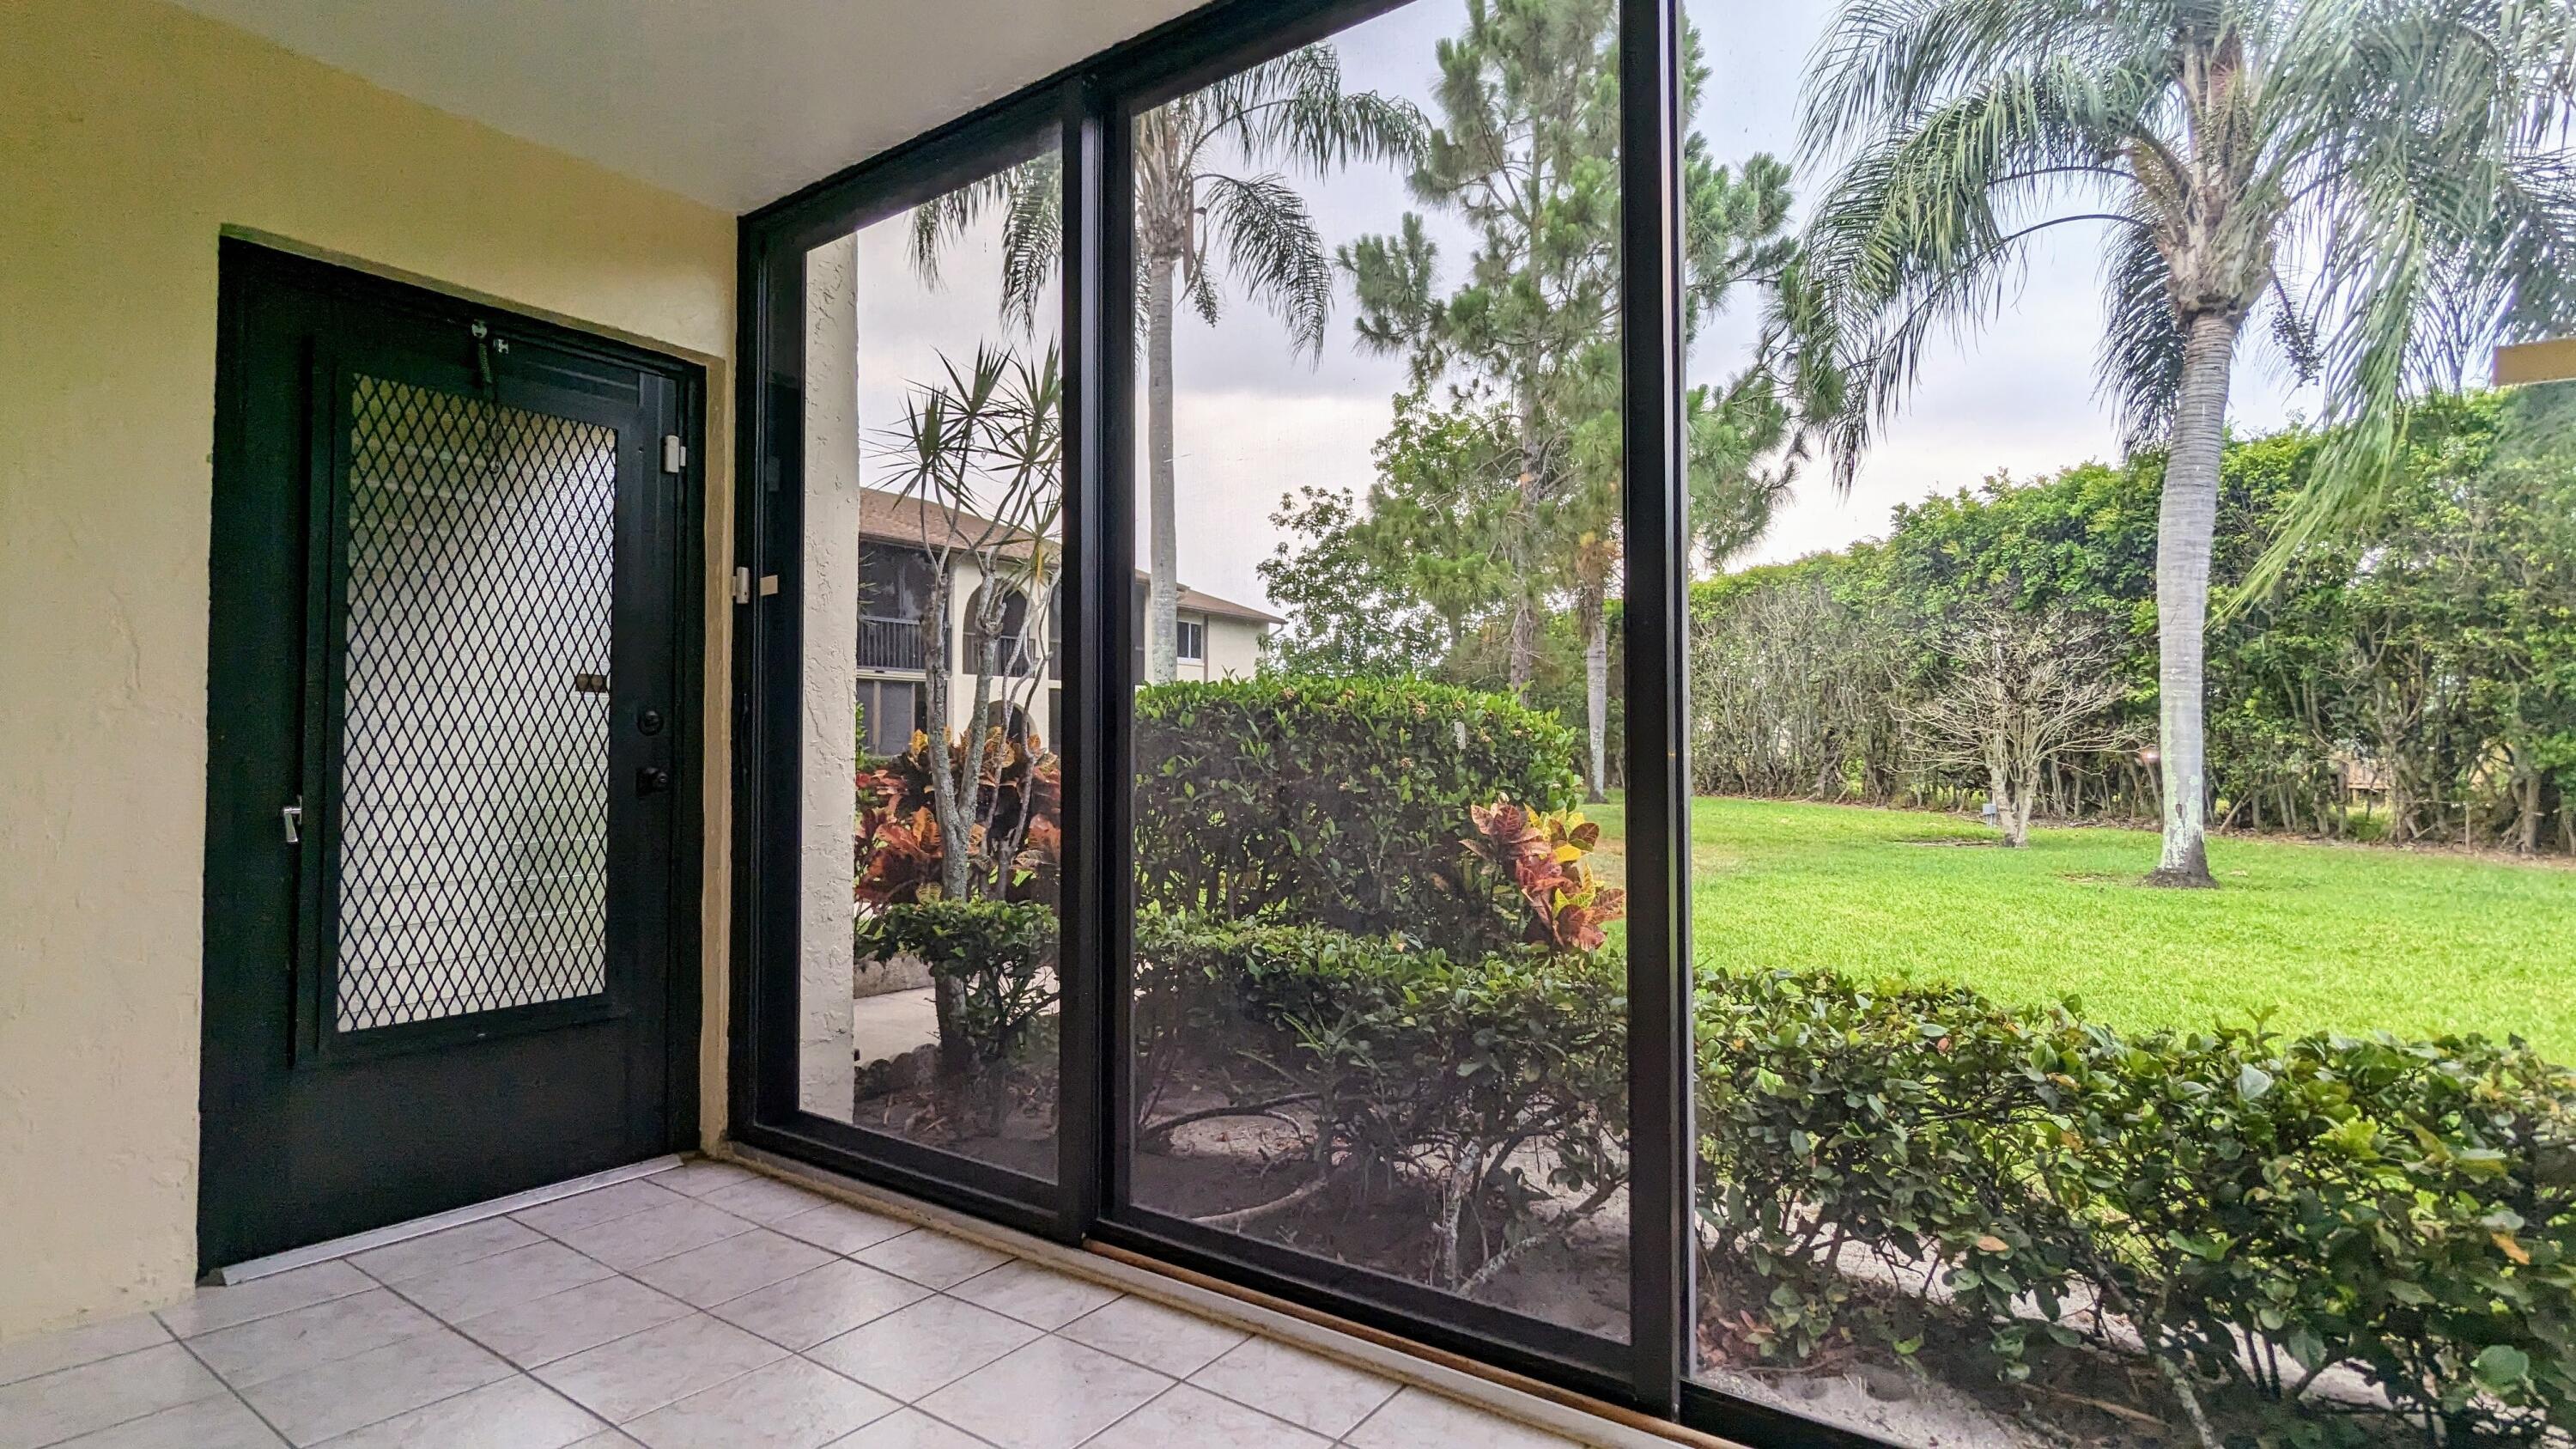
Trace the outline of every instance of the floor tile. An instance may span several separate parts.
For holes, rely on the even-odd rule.
[[[329,1449],[559,1449],[588,1440],[607,1428],[599,1419],[532,1379],[515,1375],[507,1379],[415,1409],[330,1442]]]
[[[773,1230],[845,1255],[915,1230],[915,1223],[828,1200],[822,1205],[772,1223]]]
[[[677,1193],[696,1197],[759,1175],[737,1165],[701,1159],[642,1179]]]
[[[284,1449],[285,1442],[234,1395],[226,1394],[220,1397],[202,1399],[64,1442],[60,1449]]]
[[[566,1230],[557,1235],[563,1242],[624,1272],[752,1229],[749,1221],[691,1200],[661,1205],[633,1214]]]
[[[631,1270],[635,1278],[665,1292],[705,1308],[834,1260],[825,1250],[761,1228],[727,1238]]]
[[[457,1328],[525,1370],[688,1315],[691,1306],[632,1279],[612,1276],[494,1312],[462,1320]]]
[[[389,1284],[492,1256],[542,1240],[538,1232],[507,1217],[494,1217],[356,1254],[346,1261],[375,1279]]]
[[[159,1318],[170,1331],[184,1338],[371,1289],[378,1284],[343,1261],[331,1260],[233,1285],[198,1289],[188,1302],[160,1311]]]
[[[449,1330],[441,1329],[328,1364],[279,1377],[240,1390],[252,1407],[296,1445],[308,1445],[505,1378],[513,1372],[507,1363]]]
[[[934,1289],[943,1289],[1008,1261],[1010,1255],[932,1229],[917,1229],[851,1254],[857,1260]]]
[[[697,1391],[715,1385],[782,1357],[782,1349],[742,1330],[698,1313],[556,1361],[534,1371],[535,1375],[601,1416],[621,1425]]]
[[[209,1367],[237,1388],[352,1356],[438,1328],[440,1321],[389,1291],[380,1288],[201,1335],[190,1343],[191,1350]]]
[[[1250,1337],[1249,1333],[1131,1295],[1117,1300],[1074,1320],[1057,1331],[1063,1336],[1176,1377],[1187,1377]]]
[[[531,1245],[433,1272],[400,1284],[400,1294],[451,1323],[512,1307],[610,1276],[610,1268],[561,1244],[543,1239]]]
[[[1197,1446],[1222,1446],[1226,1449],[1326,1449],[1332,1442],[1324,1437],[1190,1385],[1178,1385],[1116,1423],[1088,1443],[1087,1449],[1193,1449]],[[1423,1441],[1425,1447],[1438,1441]]]
[[[898,1399],[914,1401],[1039,1337],[1038,1329],[953,1298],[933,1297],[880,1318],[809,1350],[807,1356]]]
[[[1426,1391],[1409,1385],[1345,1438],[1356,1449],[1415,1449],[1419,1445],[1438,1444],[1447,1449],[1578,1449],[1577,1441],[1522,1424]]]
[[[816,1449],[903,1406],[891,1399],[802,1358],[785,1358],[680,1400],[630,1423],[626,1431],[652,1449]]]
[[[1045,1329],[1054,1330],[1120,1297],[1117,1290],[1024,1260],[1011,1261],[948,1289],[955,1296]]]
[[[1396,1382],[1272,1340],[1255,1338],[1235,1348],[1192,1376],[1191,1383],[1333,1438],[1346,1433],[1397,1392]]]
[[[823,1195],[775,1178],[756,1176],[744,1181],[718,1188],[703,1195],[700,1201],[757,1222],[769,1223],[807,1211],[832,1200]]]
[[[170,1343],[23,1380],[0,1389],[0,1449],[31,1449],[196,1400],[225,1395],[225,1387],[178,1344]]]
[[[1069,1340],[1050,1336],[1038,1340],[919,1401],[922,1410],[1006,1449],[1073,1449],[1172,1386],[1170,1378]]]
[[[637,1449],[639,1442],[619,1430],[611,1429],[572,1444],[568,1449]]]
[[[93,1324],[42,1334],[0,1347],[0,1385],[167,1343],[171,1336],[150,1313],[137,1313]]]
[[[906,1408],[877,1421],[834,1443],[830,1449],[992,1449],[988,1445],[961,1430],[940,1422],[916,1410]],[[1195,1449],[1195,1446],[1165,1446],[1165,1449]]]
[[[614,1184],[523,1210],[511,1215],[519,1222],[548,1235],[609,1221],[681,1200],[681,1196],[647,1178]]]
[[[715,1306],[709,1310],[717,1317],[798,1352],[929,1296],[931,1290],[855,1262],[834,1261]]]

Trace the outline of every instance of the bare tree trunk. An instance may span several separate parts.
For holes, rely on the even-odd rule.
[[[2207,311],[2189,319],[2179,394],[2160,501],[2157,570],[2163,840],[2159,866],[2148,879],[2152,885],[2212,887],[2205,846],[2207,786],[2204,716],[2204,652],[2209,582],[2228,391],[2239,318]]]
[[[1146,631],[1146,683],[1169,683],[1177,675],[1177,535],[1176,531],[1173,348],[1176,259],[1153,258],[1148,265],[1147,411],[1148,415],[1150,567]]]
[[[1515,699],[1525,702],[1534,673],[1537,623],[1534,603],[1525,587],[1515,598],[1510,623],[1507,670],[1508,688]]]
[[[1585,631],[1586,704],[1589,775],[1587,800],[1596,804],[1606,799],[1606,748],[1608,668],[1608,648],[1604,586],[1598,583],[1586,583],[1579,589],[1577,599],[1578,614]]]

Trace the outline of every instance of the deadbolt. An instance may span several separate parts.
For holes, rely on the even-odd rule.
[[[641,733],[648,736],[657,735],[662,731],[665,721],[660,711],[652,708],[644,708],[637,717],[637,727]]]

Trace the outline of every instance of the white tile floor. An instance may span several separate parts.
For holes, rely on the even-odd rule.
[[[197,1296],[165,1311],[0,1346],[0,1449],[267,1449],[328,1443],[353,1449],[607,1449],[748,1449],[1218,1449],[1537,1449],[1571,1442],[1282,1344],[723,1164],[695,1163],[538,1207]]]

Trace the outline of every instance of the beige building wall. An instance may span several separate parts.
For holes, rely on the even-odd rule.
[[[728,672],[722,587],[728,537],[734,225],[731,216],[431,109],[155,0],[8,0],[0,5],[0,494],[0,1337],[161,1304],[184,1293],[194,1275],[209,525],[218,238],[226,229],[689,356],[710,365],[707,734],[721,759]],[[702,1121],[720,1125],[725,769],[706,768],[709,875]]]
[[[1209,616],[1206,621],[1205,676],[1211,679],[1249,678],[1257,672],[1260,646],[1264,631],[1261,626],[1246,620]]]

